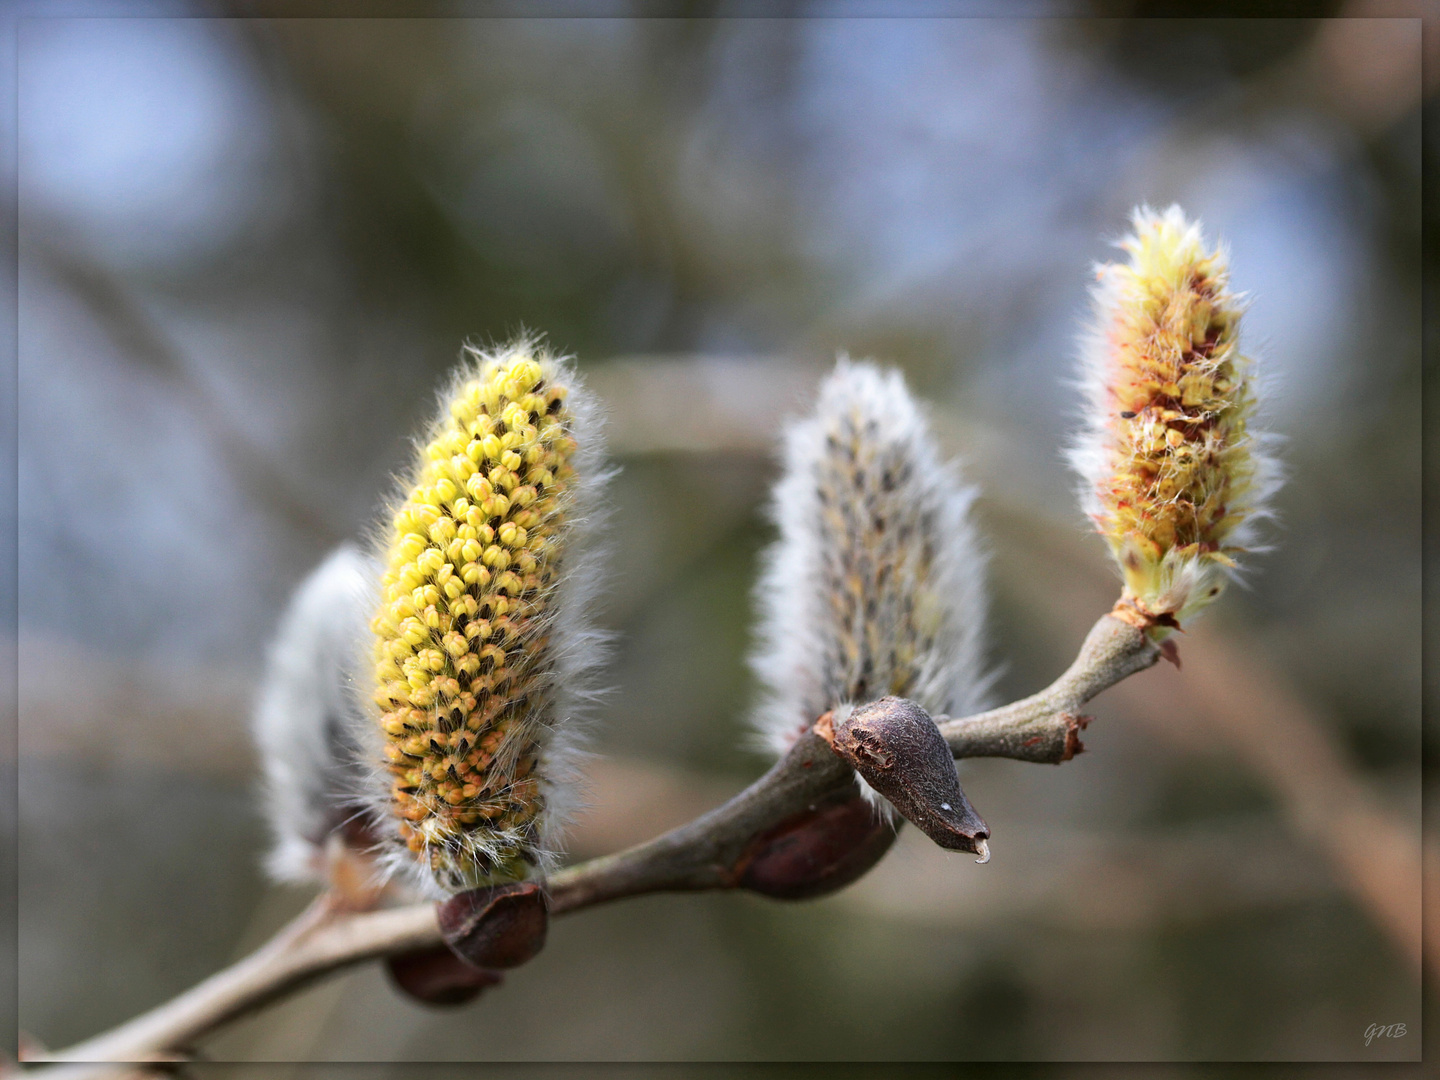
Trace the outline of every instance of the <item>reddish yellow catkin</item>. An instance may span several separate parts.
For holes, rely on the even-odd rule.
[[[1174,206],[1161,213],[1140,207],[1132,217],[1134,232],[1118,245],[1129,255],[1128,263],[1099,265],[1095,290],[1096,321],[1086,341],[1083,360],[1087,406],[1085,428],[1070,457],[1081,477],[1084,508],[1108,543],[1123,576],[1124,590],[1117,612],[1160,636],[1188,619],[1220,594],[1235,558],[1252,539],[1253,526],[1276,479],[1272,462],[1260,452],[1252,425],[1256,404],[1250,359],[1240,352],[1241,299],[1230,291],[1227,252],[1208,246],[1199,227]]]
[[[385,861],[433,896],[524,877],[553,854],[555,819],[564,795],[568,726],[575,703],[574,681],[589,664],[590,634],[578,624],[583,598],[572,577],[590,572],[573,558],[577,527],[587,515],[582,480],[598,451],[592,436],[583,451],[577,440],[588,433],[588,409],[571,368],[526,340],[496,353],[471,352],[453,383],[383,539],[380,609],[374,618],[374,690],[387,780],[381,827],[390,850]]]

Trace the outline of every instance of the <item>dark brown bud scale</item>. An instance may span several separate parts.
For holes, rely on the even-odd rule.
[[[534,957],[544,946],[548,928],[548,898],[543,888],[535,882],[516,882],[464,891],[437,905],[437,915],[443,938],[454,954],[477,968],[488,969],[506,969],[519,966]]]
[[[499,984],[503,979],[499,972],[478,968],[456,956],[446,944],[429,948],[400,953],[386,958],[385,966],[391,982],[407,996],[424,1004],[443,1006],[461,1005],[475,999],[488,987]]]
[[[886,697],[855,709],[843,722],[816,723],[816,731],[830,743],[835,752],[901,813],[941,847],[980,854],[982,863],[988,859],[989,828],[977,814],[962,791],[951,750],[928,713],[917,704],[904,698]]]
[[[869,871],[889,849],[895,839],[895,828],[858,794],[831,800],[791,817],[757,837],[740,861],[739,885],[772,898],[798,900],[820,897],[849,885]]]

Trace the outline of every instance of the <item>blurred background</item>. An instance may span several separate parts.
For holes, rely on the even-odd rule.
[[[798,905],[739,895],[647,897],[559,920],[544,954],[475,1004],[443,1014],[401,1000],[373,965],[326,983],[225,1032],[204,1048],[211,1060],[686,1059],[1417,1060],[1420,1052],[1421,937],[1421,40],[1419,20],[695,18],[316,20],[46,17],[19,22],[19,1027],[36,1043],[61,1047],[163,1001],[259,943],[308,899],[266,883],[247,714],[268,638],[290,591],[333,545],[368,528],[462,341],[498,342],[527,327],[574,355],[610,412],[615,547],[602,621],[618,639],[576,857],[617,850],[717,804],[766,766],[746,745],[751,598],[778,433],[841,350],[901,366],[974,483],[989,553],[997,700],[1028,694],[1059,674],[1118,586],[1074,499],[1060,453],[1074,424],[1073,347],[1095,261],[1110,258],[1133,205],[1179,202],[1231,245],[1234,283],[1254,298],[1244,332],[1264,371],[1268,426],[1283,435],[1288,473],[1272,550],[1179,645],[1184,668],[1148,671],[1096,700],[1085,755],[1059,769],[997,760],[962,763],[966,792],[993,828],[994,861],[982,869],[908,831],[876,871],[840,896]],[[1032,14],[1146,15],[1145,4],[1050,5]],[[164,16],[252,14],[249,5],[130,6]],[[1316,15],[1392,14],[1383,4],[1329,4]],[[1399,1023],[1412,1035],[1364,1044],[1368,1025]],[[792,16],[841,15],[848,9],[795,3]]]

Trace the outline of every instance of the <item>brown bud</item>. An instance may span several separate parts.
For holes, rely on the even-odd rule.
[[[456,955],[478,968],[505,969],[516,967],[530,960],[544,947],[548,926],[548,899],[543,888],[535,882],[517,882],[462,892],[439,904],[437,914],[443,938]]]
[[[859,795],[847,793],[847,797],[826,802],[789,818],[757,837],[739,863],[738,883],[745,888],[778,899],[807,899],[825,895],[851,883],[870,870],[886,853],[895,839],[895,829]]]
[[[950,748],[927,712],[913,701],[895,697],[886,697],[856,709],[842,722],[816,726],[816,731],[828,740],[835,752],[909,820],[943,848],[981,854],[981,862],[988,861],[988,827],[971,806],[961,788]]]
[[[397,954],[386,958],[385,966],[392,983],[407,995],[422,1003],[441,1006],[464,1004],[480,995],[487,987],[499,984],[503,979],[499,972],[477,968],[454,954],[447,945]]]

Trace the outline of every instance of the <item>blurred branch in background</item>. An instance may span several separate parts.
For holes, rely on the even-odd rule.
[[[108,269],[101,260],[72,245],[53,245],[39,241],[26,252],[58,280],[85,307],[126,360],[160,378],[172,388],[215,443],[238,485],[250,494],[256,506],[268,510],[311,542],[326,546],[337,542],[344,530],[327,513],[329,502],[318,498],[273,458],[273,449],[246,435],[236,423],[232,412],[199,381],[195,368],[168,336],[163,324],[147,313],[139,297],[133,293],[125,277]]]

